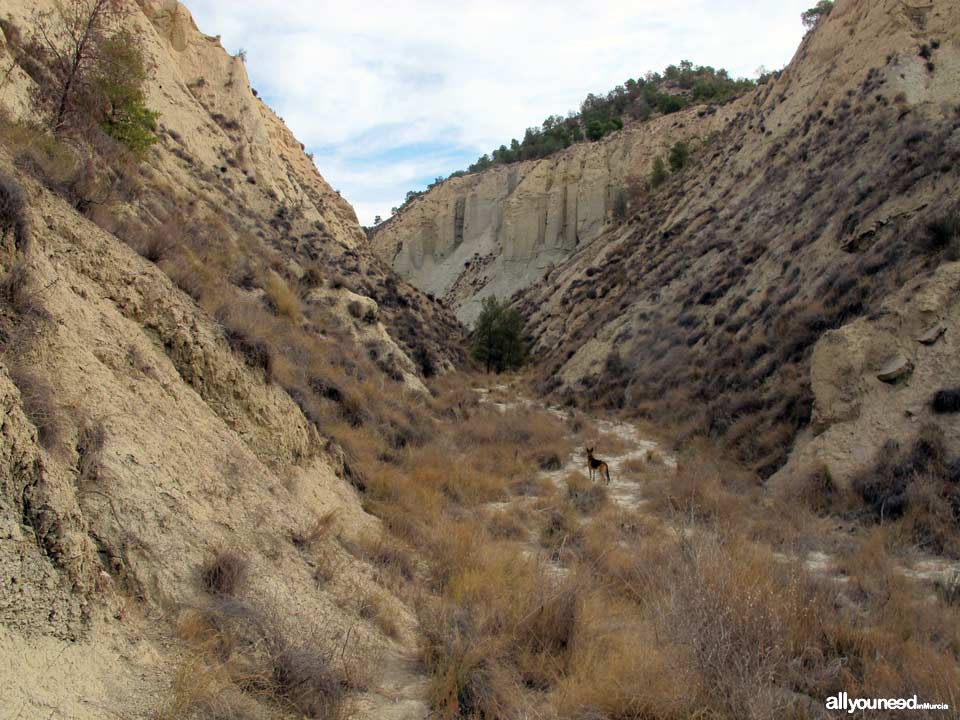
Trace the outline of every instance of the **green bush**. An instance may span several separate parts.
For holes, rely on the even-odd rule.
[[[669,155],[669,163],[673,172],[678,172],[685,168],[688,162],[690,153],[686,143],[679,141],[671,149]]]
[[[475,327],[471,341],[471,352],[474,358],[485,365],[487,372],[494,370],[498,373],[522,366],[526,358],[526,350],[523,338],[523,321],[519,311],[502,304],[494,297],[489,297],[483,300],[483,309]]]
[[[815,28],[819,23],[821,19],[829,15],[834,6],[833,0],[820,0],[817,5],[803,12],[801,16],[804,27],[809,31]]]
[[[651,187],[655,189],[662,185],[667,179],[668,175],[664,161],[661,157],[654,158],[650,180]]]
[[[147,64],[140,46],[128,32],[121,31],[104,42],[101,50],[95,82],[97,93],[104,101],[105,112],[100,124],[105,132],[140,158],[157,140],[156,131],[158,113],[147,109],[143,87],[148,75]]]

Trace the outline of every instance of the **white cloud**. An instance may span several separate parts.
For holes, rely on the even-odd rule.
[[[304,143],[316,150],[320,171],[356,205],[362,222],[370,222],[375,214],[385,215],[422,179],[447,173],[542,121],[545,116],[575,110],[587,92],[604,92],[626,79],[684,60],[727,68],[736,76],[750,76],[761,65],[777,69],[788,62],[803,35],[799,15],[813,0],[691,0],[618,2],[598,0],[426,0],[349,2],[277,0],[186,0],[203,32],[221,35],[228,50],[248,49],[248,68],[254,84]],[[411,157],[411,145],[422,152],[422,157]]]

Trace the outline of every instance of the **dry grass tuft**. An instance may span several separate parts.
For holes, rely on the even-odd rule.
[[[283,278],[275,272],[271,271],[267,274],[264,285],[266,296],[271,306],[277,314],[284,316],[295,322],[299,322],[302,316],[302,311],[300,299]]]
[[[336,511],[331,511],[317,518],[304,529],[295,530],[291,532],[291,541],[295,547],[303,551],[308,551],[312,550],[329,538],[336,526]]]
[[[67,451],[67,439],[72,427],[72,420],[67,408],[59,401],[57,390],[48,378],[23,364],[13,364],[9,369],[10,376],[20,392],[24,412],[37,429],[40,443],[48,452],[65,455]]]
[[[180,618],[178,634],[191,650],[187,676],[179,675],[174,697],[159,717],[164,718],[182,717],[189,711],[196,711],[213,706],[216,698],[221,698],[255,717],[273,717],[277,711],[320,720],[343,718],[346,711],[345,701],[348,690],[364,687],[367,658],[355,657],[347,662],[347,648],[341,648],[317,626],[299,621],[294,632],[292,619],[285,618],[278,607],[267,604],[255,605],[219,594],[200,608],[187,609]]]
[[[567,496],[569,500],[578,511],[586,515],[591,515],[599,511],[609,502],[606,487],[598,482],[592,482],[581,473],[570,473],[566,479]]]
[[[247,559],[236,550],[220,549],[200,568],[200,579],[203,587],[208,593],[221,596],[232,596],[237,594],[243,587],[246,581],[249,567]]]
[[[26,204],[23,191],[19,184],[13,178],[0,173],[0,240],[5,240],[8,234],[13,236],[15,250],[27,254],[29,238],[29,222],[26,211]]]
[[[362,598],[360,606],[359,613],[362,618],[372,621],[388,638],[397,639],[400,635],[400,628],[390,603],[384,594],[379,592],[373,592]]]

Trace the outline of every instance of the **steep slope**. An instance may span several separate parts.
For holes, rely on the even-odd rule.
[[[154,70],[146,88],[149,106],[160,112],[160,140],[139,164],[100,136],[55,138],[36,127],[28,48],[34,10],[51,9],[53,2],[6,2],[0,16],[0,318],[0,705],[20,718],[205,717],[331,716],[347,709],[357,717],[424,717],[424,703],[390,687],[415,643],[413,615],[366,550],[379,542],[382,524],[363,509],[351,456],[334,438],[357,427],[387,435],[399,447],[426,395],[422,377],[452,368],[463,358],[459,325],[449,313],[395,276],[366,247],[352,207],[324,181],[289,130],[251,91],[242,62],[200,32],[179,2],[130,3],[129,27],[141,41]],[[26,232],[7,232],[7,220],[19,218]]]
[[[162,144],[150,152],[149,172],[139,171],[121,180],[126,198],[96,199],[88,213],[97,223],[127,239],[175,220],[216,216],[228,235],[257,237],[266,249],[278,251],[287,262],[281,273],[296,281],[312,263],[343,287],[376,300],[382,320],[408,356],[419,354],[438,368],[448,368],[462,357],[456,349],[459,327],[441,307],[396,278],[369,253],[352,207],[322,178],[300,142],[251,89],[242,59],[225,53],[217,38],[200,34],[188,10],[176,0],[150,0],[139,5],[128,22],[140,40],[153,71],[146,88],[148,105],[159,112]],[[14,61],[19,45],[27,44],[34,12],[51,9],[53,2],[11,2],[3,9],[13,34],[0,48],[5,109],[15,119],[32,121],[31,78]],[[151,195],[149,204],[122,200]]]
[[[513,164],[444,181],[378,228],[371,241],[376,252],[408,281],[427,292],[443,298],[462,322],[471,323],[478,316],[483,298],[493,296],[503,299],[533,284],[617,223],[615,208],[619,198],[631,199],[646,181],[653,160],[681,139],[697,149],[738,116],[743,100],[721,107],[701,106],[643,123],[628,124],[625,129],[596,143],[580,143],[544,159]]]
[[[934,413],[929,404],[934,392],[957,384],[960,373],[953,338],[958,331],[956,192],[960,154],[960,10],[955,3],[936,1],[917,6],[896,1],[841,0],[805,41],[782,76],[743,100],[733,121],[695,154],[692,166],[640,200],[625,226],[613,227],[520,297],[544,365],[544,388],[598,401],[724,439],[740,459],[767,477],[782,467],[801,430],[796,463],[787,473],[802,476],[823,462],[836,482],[848,482],[865,468],[885,439],[910,440],[923,423],[936,422],[954,443],[960,436],[956,415]],[[884,366],[900,357],[917,370],[912,377],[880,380]],[[947,326],[947,335],[928,345],[917,341],[937,322]]]

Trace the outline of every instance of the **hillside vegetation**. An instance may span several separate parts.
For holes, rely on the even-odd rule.
[[[694,66],[690,61],[682,61],[679,66],[671,65],[662,73],[649,72],[641,78],[629,79],[604,95],[589,94],[580,105],[579,112],[571,112],[566,117],[555,115],[546,118],[540,127],[527,128],[521,141],[513,138],[510,143],[482,156],[465,171],[458,171],[445,178],[438,178],[424,191],[409,191],[398,211],[447,179],[485,170],[491,167],[547,157],[576,143],[597,141],[623,127],[625,122],[635,121],[642,122],[656,116],[672,114],[692,105],[725,103],[757,85],[751,79],[732,79],[726,70],[705,66]]]
[[[250,89],[243,63],[198,29],[179,2],[11,2],[0,28],[0,705],[24,720],[126,718],[141,720],[512,720],[529,716],[560,720],[820,720],[830,696],[919,698],[921,702],[960,704],[960,443],[959,219],[954,191],[960,152],[960,15],[952,4],[919,11],[848,0],[823,13],[785,74],[711,111],[696,105],[556,153],[455,178],[417,201],[389,232],[409,232],[413,251],[367,244],[350,205],[322,179],[298,141]],[[464,330],[428,286],[416,290],[382,260],[384,254],[451,282],[450,297],[475,299],[480,311],[469,347],[482,367],[470,367]],[[96,51],[69,77],[37,37],[43,22],[62,52],[74,27],[92,29]],[[597,480],[585,462],[588,447],[608,466]],[[70,22],[109,9],[101,25]],[[427,236],[438,254],[420,253]]]

